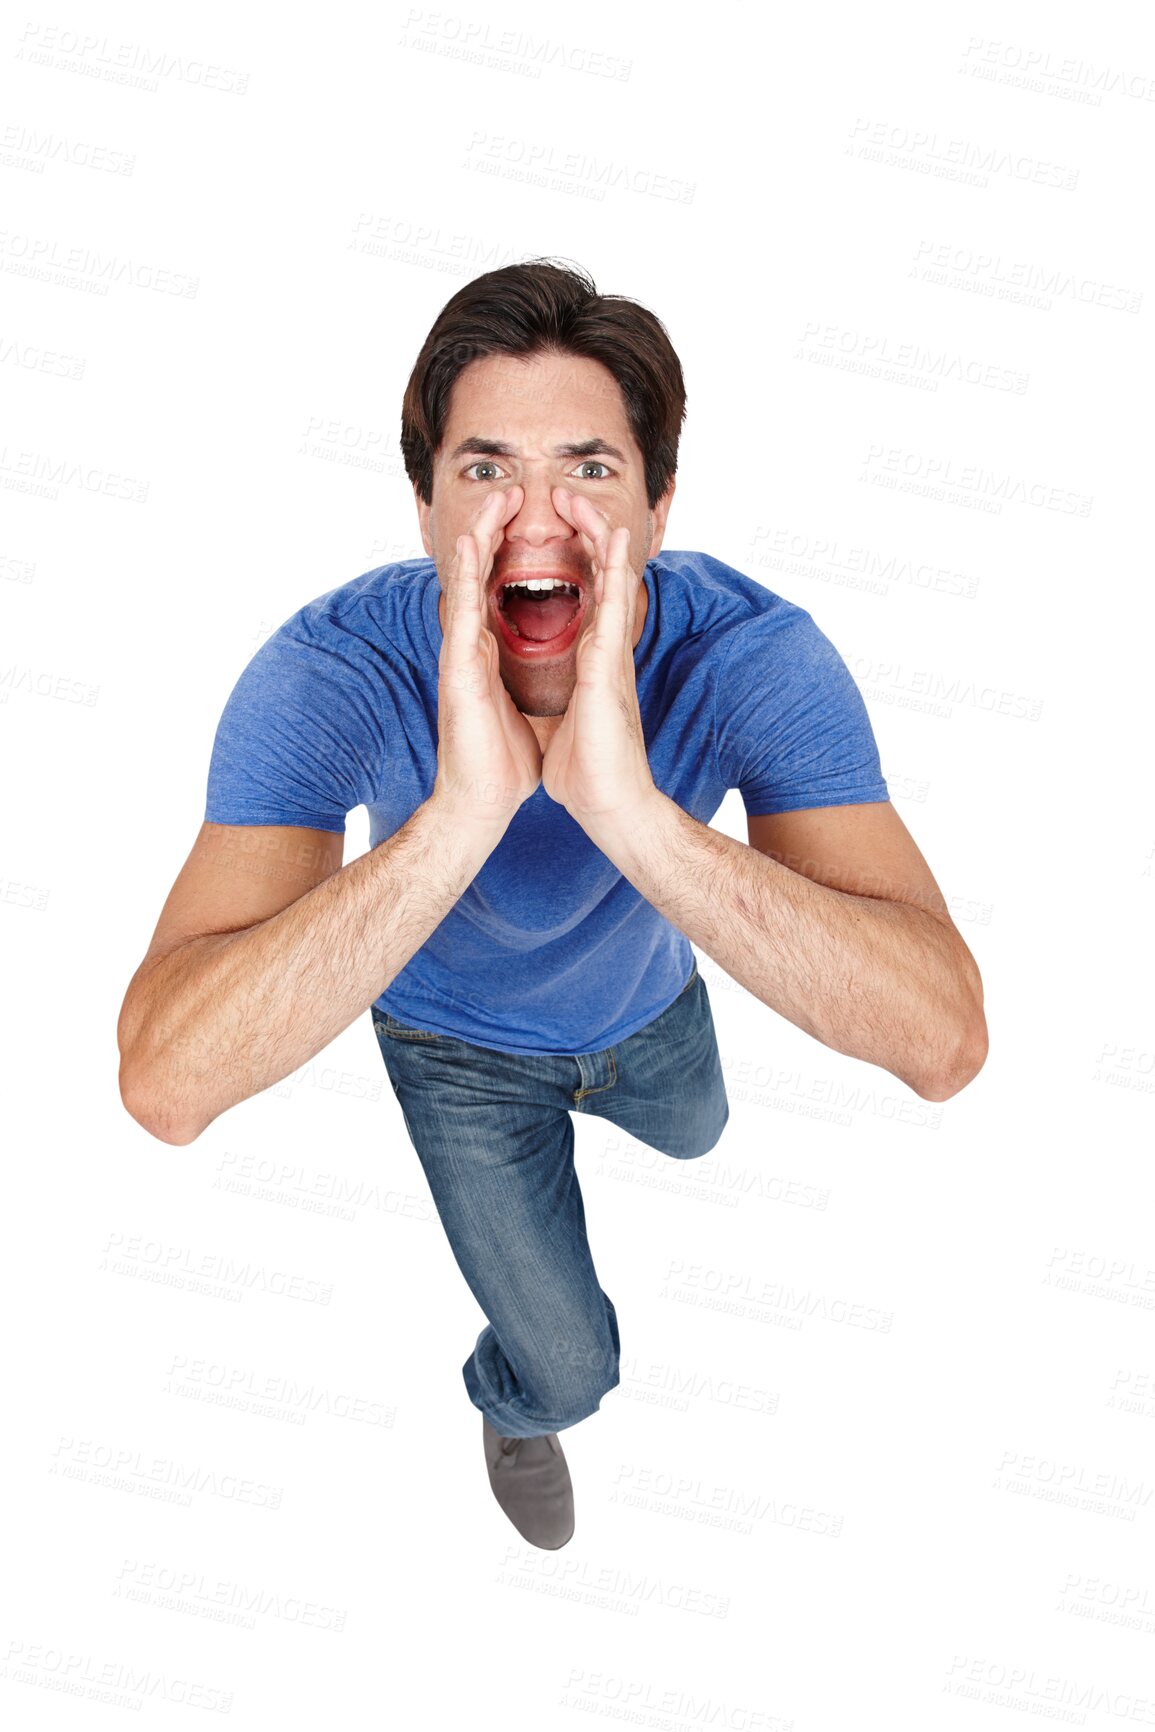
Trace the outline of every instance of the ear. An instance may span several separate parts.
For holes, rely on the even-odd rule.
[[[662,546],[667,520],[676,489],[676,476],[671,479],[667,489],[659,498],[650,512],[653,528],[650,545],[646,556],[647,560],[656,557]]]
[[[422,541],[425,552],[428,557],[433,557],[433,548],[430,530],[430,521],[432,506],[421,499],[414,484],[414,496],[417,510]]]

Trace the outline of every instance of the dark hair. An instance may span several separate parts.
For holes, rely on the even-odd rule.
[[[567,353],[596,360],[610,371],[620,388],[633,435],[643,455],[648,508],[653,508],[676,474],[679,437],[687,408],[682,368],[664,325],[652,312],[625,296],[600,295],[588,273],[547,259],[533,259],[481,274],[458,291],[442,308],[422,347],[404,393],[400,444],[407,473],[424,503],[432,504],[433,458],[443,439],[453,386],[460,372],[473,361],[495,353],[523,356],[544,352]]]

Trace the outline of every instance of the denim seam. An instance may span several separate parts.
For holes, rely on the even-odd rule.
[[[405,1040],[440,1040],[444,1038],[436,1031],[423,1031],[407,1028],[403,1026],[390,1027],[388,1021],[383,1019],[379,1014],[372,1018],[376,1032],[386,1034],[390,1039]]]
[[[606,1049],[612,1074],[609,1082],[594,1088],[584,1088],[575,1092],[573,1096],[575,1103],[590,1094],[604,1091],[614,1086],[617,1080],[616,1065],[613,1049]]]

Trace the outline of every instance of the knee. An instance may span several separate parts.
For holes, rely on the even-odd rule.
[[[729,1116],[729,1105],[727,1101],[723,1107],[722,1115],[715,1123],[712,1129],[708,1129],[701,1138],[688,1148],[664,1149],[661,1151],[676,1160],[689,1160],[702,1158],[716,1147],[728,1122]]]

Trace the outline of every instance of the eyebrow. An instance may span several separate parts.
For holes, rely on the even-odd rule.
[[[561,444],[555,447],[552,454],[556,457],[586,458],[604,454],[613,458],[624,465],[629,461],[625,454],[604,440],[594,438],[589,440]],[[471,453],[489,456],[517,458],[519,454],[515,447],[504,441],[475,437],[471,437],[459,443],[450,454],[448,461],[455,462],[465,455]]]

